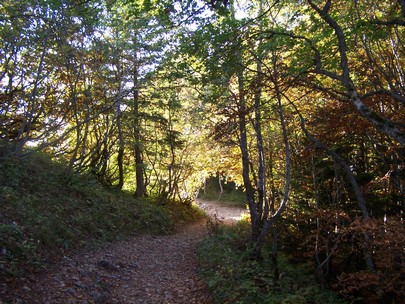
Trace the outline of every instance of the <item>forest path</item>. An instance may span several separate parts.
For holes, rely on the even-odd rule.
[[[198,206],[205,211],[208,216],[212,219],[218,220],[220,222],[224,224],[233,224],[240,220],[244,215],[249,214],[247,210],[242,208],[229,205],[215,201],[206,201],[197,199]]]
[[[79,252],[69,257],[65,257],[57,264],[39,276],[28,281],[15,289],[15,296],[11,303],[97,303],[120,303],[125,304],[138,303],[162,304],[167,303],[210,304],[209,296],[204,282],[199,278],[196,260],[196,245],[207,233],[206,220],[203,221],[184,227],[172,235],[158,236],[145,235],[133,237],[123,242],[113,243],[101,248]],[[229,224],[235,222],[244,211],[238,207],[225,207],[219,203],[198,200],[198,205],[205,210],[210,217]]]

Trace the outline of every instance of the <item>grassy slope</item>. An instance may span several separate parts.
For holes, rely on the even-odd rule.
[[[0,161],[0,281],[15,276],[21,276],[28,272],[44,267],[44,262],[60,255],[65,251],[101,242],[122,239],[129,235],[145,233],[162,234],[173,232],[176,225],[195,220],[201,216],[196,210],[176,203],[162,205],[151,200],[139,201],[135,200],[133,195],[116,190],[104,188],[91,178],[82,176],[69,176],[65,174],[63,166],[53,163],[45,156],[40,154],[34,156],[30,159],[21,161],[9,159]]]

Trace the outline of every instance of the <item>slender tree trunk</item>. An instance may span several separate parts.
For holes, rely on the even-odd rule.
[[[246,128],[247,124],[246,119],[247,111],[245,102],[244,89],[244,83],[243,72],[239,71],[237,75],[238,79],[238,89],[239,93],[238,100],[238,111],[239,137],[239,146],[241,151],[242,161],[242,175],[248,203],[250,213],[251,221],[251,232],[250,241],[252,246],[255,246],[261,230],[261,226],[259,214],[256,207],[254,196],[255,192],[250,179],[250,172],[249,168],[250,166],[248,149],[247,130]]]
[[[269,206],[267,198],[266,189],[266,172],[263,142],[262,130],[261,125],[262,121],[261,112],[262,82],[262,69],[260,55],[256,60],[256,85],[254,98],[255,120],[254,126],[256,135],[256,145],[258,161],[257,185],[258,199],[257,205],[258,215],[263,223],[264,220],[266,220],[269,214]]]
[[[254,104],[255,116],[254,127],[256,135],[257,163],[258,163],[257,184],[258,199],[257,206],[258,213],[262,225],[269,215],[269,206],[266,187],[266,167],[265,163],[263,139],[261,126],[262,122],[261,108],[262,106],[262,88],[263,84],[262,61],[264,55],[261,49],[262,40],[260,39],[257,46],[256,65],[256,85],[254,95]],[[258,15],[259,17],[263,12],[263,4],[260,0]],[[261,22],[259,25],[259,31],[263,29]]]
[[[123,162],[124,150],[124,145],[122,128],[121,123],[121,115],[122,115],[120,110],[116,110],[120,112],[117,113],[117,115],[118,139],[118,152],[117,156],[118,174],[118,183],[117,187],[121,190],[124,184],[124,166]],[[117,108],[119,108],[121,104],[118,104]]]
[[[220,193],[218,198],[217,201],[219,202],[223,193],[223,188],[221,179],[221,175],[219,171],[218,173],[218,181],[220,189]]]
[[[139,94],[136,88],[134,99],[134,108],[133,112],[134,116],[134,130],[135,144],[134,151],[135,155],[136,185],[135,197],[140,199],[143,195],[145,190],[144,181],[144,177],[143,173],[144,169],[141,146],[140,138],[139,113]]]
[[[124,167],[123,160],[125,149],[124,151],[124,146],[123,133],[121,121],[122,116],[121,105],[121,101],[120,97],[122,94],[122,73],[120,65],[118,63],[119,87],[119,92],[117,98],[118,98],[116,108],[116,119],[118,135],[118,152],[117,156],[118,176],[118,183],[117,187],[121,190],[124,184]]]
[[[45,56],[48,50],[47,46],[48,40],[49,35],[45,35],[45,39],[43,43],[43,49],[39,61],[33,88],[28,101],[28,107],[25,119],[20,128],[17,137],[18,141],[14,154],[19,157],[20,157],[22,153],[24,147],[30,137],[30,133],[35,119],[37,108],[37,101],[38,87],[44,66]]]
[[[264,224],[257,242],[257,246],[258,250],[261,250],[266,236],[273,227],[274,223],[278,220],[283,212],[287,206],[289,196],[289,192],[291,180],[291,155],[290,148],[288,140],[288,135],[285,121],[283,108],[282,103],[282,97],[281,92],[278,81],[277,64],[277,54],[273,53],[273,75],[274,79],[273,81],[275,88],[279,114],[280,121],[282,129],[283,138],[285,149],[285,181],[284,192],[282,200],[279,207],[275,213],[269,218],[265,220]]]
[[[141,198],[144,194],[145,190],[144,173],[144,165],[142,155],[140,132],[140,111],[139,106],[140,102],[139,87],[139,74],[138,70],[137,45],[137,41],[135,36],[134,41],[134,49],[135,47],[134,56],[133,87],[133,109],[132,113],[134,126],[133,127],[135,144],[134,142],[135,165],[136,183],[135,198]]]
[[[81,140],[80,145],[80,153],[78,157],[77,158],[77,162],[75,170],[76,172],[80,172],[82,169],[84,165],[86,155],[86,151],[88,147],[88,145],[89,123],[86,123],[80,133]],[[85,119],[83,120],[87,121],[90,116],[90,109],[88,105],[89,100],[91,100],[91,92],[87,92],[87,90],[90,91],[90,88],[86,89],[84,90],[86,90],[84,99],[84,103],[86,107],[85,115]],[[79,125],[81,120],[79,116],[77,114],[76,119],[76,125]],[[99,140],[103,143],[104,143],[104,140]],[[99,134],[100,136],[101,138],[101,134]],[[77,129],[80,130],[80,128]]]
[[[269,208],[269,214],[273,214],[275,213],[276,193],[276,189],[274,181],[274,171],[273,150],[273,146],[271,142],[270,141],[269,154],[269,158],[268,165],[270,184],[270,189]]]
[[[72,151],[72,154],[70,158],[69,163],[66,170],[68,174],[72,173],[74,165],[77,161],[79,150],[81,144],[82,138],[81,132],[83,124],[80,122],[79,113],[77,102],[77,97],[78,93],[77,92],[80,78],[82,74],[82,70],[83,66],[81,64],[73,81],[70,85],[71,89],[71,100],[73,112],[72,114],[75,120],[75,124],[74,129],[76,133],[75,138],[75,145]],[[88,126],[89,121],[85,120],[85,125]]]

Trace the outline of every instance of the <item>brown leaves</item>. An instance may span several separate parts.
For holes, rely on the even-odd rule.
[[[195,259],[195,246],[205,233],[205,227],[202,223],[194,226],[185,227],[182,231],[174,235],[164,236],[143,236],[135,237],[124,242],[112,244],[107,247],[89,251],[78,252],[75,256],[65,258],[39,277],[33,277],[30,283],[8,291],[8,299],[13,303],[23,302],[36,303],[175,303],[209,303],[209,298],[204,285],[197,273]]]
[[[319,209],[303,218],[299,223],[301,230],[301,246],[305,256],[316,259],[318,263],[318,271],[322,270],[322,279],[330,283],[335,290],[348,299],[362,298],[366,303],[377,303],[378,301],[386,303],[401,303],[400,299],[405,298],[405,227],[401,218],[386,216],[382,219],[371,219],[365,220],[361,217],[351,218],[344,212],[339,210],[327,210]],[[376,272],[367,271],[366,256],[370,256],[374,264]]]
[[[371,293],[370,290],[376,290],[379,284],[379,276],[377,273],[373,273],[366,271],[359,271],[354,273],[345,273],[341,274],[338,278],[338,282],[334,286],[343,296],[362,297],[362,298],[367,297],[367,303],[373,303],[379,299],[376,293]]]
[[[381,301],[398,301],[405,296],[405,282],[401,276],[405,269],[405,228],[401,219],[394,217],[389,218],[387,217],[383,220],[372,219],[366,220],[357,218],[346,228],[342,231],[344,239],[346,254],[351,254],[347,250],[350,244],[354,244],[363,252],[368,252],[371,256],[375,265],[376,270],[374,273],[360,269],[356,269],[350,273],[343,273],[338,276],[338,281],[333,285],[341,294],[347,297],[360,297],[364,299],[369,303]]]

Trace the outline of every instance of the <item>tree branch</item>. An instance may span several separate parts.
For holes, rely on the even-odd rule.
[[[340,63],[342,70],[341,80],[346,90],[353,105],[359,113],[371,122],[379,130],[390,137],[394,139],[403,145],[405,145],[405,132],[387,119],[374,112],[366,105],[362,101],[359,96],[355,86],[350,76],[350,73],[347,54],[348,50],[345,34],[340,26],[330,15],[326,13],[316,5],[314,4],[312,0],[307,0],[309,4],[330,27],[334,30],[338,43],[338,47],[340,55]]]

